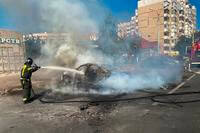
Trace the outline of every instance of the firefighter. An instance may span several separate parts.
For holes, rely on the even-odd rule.
[[[21,70],[21,78],[20,78],[23,90],[23,100],[24,104],[28,103],[30,100],[31,94],[32,84],[31,79],[32,73],[38,70],[39,69],[41,68],[35,64],[36,65],[31,65],[33,64],[33,60],[30,58],[28,58],[25,62],[23,68]]]

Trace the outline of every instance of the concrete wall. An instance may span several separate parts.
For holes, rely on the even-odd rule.
[[[2,73],[9,72],[19,72],[24,62],[25,52],[25,47],[23,43],[23,38],[22,34],[13,31],[5,30],[0,29],[0,72],[4,72]]]

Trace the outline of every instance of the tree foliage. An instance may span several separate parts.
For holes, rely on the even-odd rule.
[[[117,30],[116,22],[114,18],[110,13],[105,19],[103,23],[100,25],[99,38],[97,42],[97,44],[103,52],[109,55],[112,53],[112,55],[117,48],[116,42],[117,40],[117,35],[116,28]]]
[[[175,48],[175,50],[179,51],[180,55],[183,56],[185,55],[186,47],[191,46],[192,42],[192,38],[188,38],[184,36],[181,36],[179,39],[179,40],[176,45]]]
[[[185,55],[186,51],[186,47],[191,46],[193,42],[193,38],[191,37],[181,36],[178,41],[175,47],[175,50],[179,51],[180,55],[183,56]],[[200,32],[196,32],[194,35],[194,40],[198,40],[200,37]]]
[[[28,37],[30,38],[26,38],[25,41],[26,53],[26,57],[30,57],[34,59],[38,58],[39,56],[40,58],[41,52],[41,48],[43,43],[44,45],[44,41],[43,41],[38,37],[36,38],[32,37]]]
[[[105,54],[113,56],[117,56],[117,57],[122,55],[123,54],[135,54],[139,49],[140,42],[140,38],[137,36],[130,36],[123,39],[119,39],[118,35],[117,34],[117,21],[110,13],[105,19],[103,24],[100,27],[99,38],[97,42],[97,44],[100,48]]]

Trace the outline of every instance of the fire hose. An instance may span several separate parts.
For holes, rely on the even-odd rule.
[[[181,92],[170,94],[160,94],[148,96],[137,97],[129,98],[114,99],[100,100],[61,100],[63,101],[59,100],[51,99],[52,100],[47,99],[45,100],[43,96],[39,98],[40,102],[44,104],[47,103],[111,103],[115,102],[132,101],[141,100],[145,99],[149,99],[154,102],[162,103],[173,104],[180,104],[189,103],[200,102],[200,98],[198,99],[191,100],[175,101],[166,101],[160,100],[158,99],[162,97],[175,96],[184,96],[188,95],[199,94],[200,96],[200,91],[193,91],[191,92]]]

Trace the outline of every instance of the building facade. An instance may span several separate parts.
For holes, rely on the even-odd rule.
[[[137,11],[136,9],[135,16],[131,17],[131,20],[128,22],[119,23],[117,26],[117,34],[120,39],[124,39],[124,38],[136,35],[138,35],[138,22],[137,15]]]
[[[143,38],[150,41],[156,41],[159,52],[166,54],[168,54],[174,51],[174,49],[175,45],[178,40],[179,37],[183,35],[189,37],[191,37],[196,29],[196,8],[190,4],[189,4],[188,0],[141,0],[139,1],[138,2],[138,27],[139,31],[141,34],[142,38]]]
[[[67,33],[50,33],[44,32],[42,33],[34,33],[28,34],[23,36],[24,41],[30,39],[36,40],[39,39],[43,41],[44,41],[44,43],[60,42],[66,42],[70,39],[70,35]]]
[[[10,72],[19,72],[24,62],[25,54],[25,47],[23,41],[23,35],[20,33],[13,31],[1,29],[0,32],[0,71],[1,73]]]

